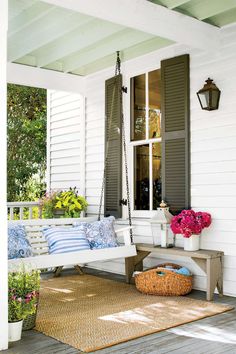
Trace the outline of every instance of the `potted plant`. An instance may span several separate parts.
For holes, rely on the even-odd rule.
[[[206,212],[196,212],[193,210],[182,210],[181,213],[173,217],[171,221],[171,228],[174,234],[182,234],[184,238],[184,249],[188,251],[197,251],[200,247],[200,235],[203,229],[210,226],[211,222],[211,215]]]
[[[24,269],[16,272],[9,272],[8,277],[8,312],[9,334],[9,342],[20,340],[21,336],[23,321],[25,319],[29,316],[36,313],[38,299],[38,295],[40,283],[40,272],[32,270],[33,271],[25,271]]]
[[[86,210],[88,204],[86,200],[83,196],[79,195],[75,187],[65,191],[59,191],[45,194],[45,197],[41,201],[42,213],[44,218],[62,217],[69,218],[76,218],[80,217],[81,211]]]

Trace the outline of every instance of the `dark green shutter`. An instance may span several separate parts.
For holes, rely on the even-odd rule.
[[[189,128],[190,122],[189,96],[189,56],[188,54],[161,61],[162,102],[161,104],[162,116],[162,197],[167,202],[170,207],[171,211],[175,213],[183,209],[190,207],[190,148]]]
[[[122,84],[122,74],[109,79],[105,83],[105,113],[106,117],[105,128],[105,158],[107,155],[106,174],[104,197],[104,216],[112,215],[118,218],[122,216],[122,209],[119,201],[122,199],[122,153],[121,118],[121,106]]]

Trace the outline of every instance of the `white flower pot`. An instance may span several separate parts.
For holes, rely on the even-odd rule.
[[[196,251],[200,249],[200,235],[194,234],[188,238],[184,237],[184,250],[189,251]]]
[[[23,320],[16,322],[12,322],[8,323],[8,338],[9,342],[13,342],[17,341],[21,339],[22,330]]]

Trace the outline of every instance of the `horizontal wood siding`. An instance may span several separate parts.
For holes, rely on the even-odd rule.
[[[49,183],[48,184],[52,190],[59,189],[67,189],[71,187],[77,187],[80,193],[82,193],[81,188],[81,117],[83,110],[82,106],[83,102],[81,95],[72,93],[56,91],[49,91],[48,94],[48,157],[48,165],[50,170],[48,174]]]
[[[217,55],[201,52],[177,45],[154,52],[127,62],[122,65],[123,84],[129,88],[129,78],[159,68],[161,60],[188,53],[190,54],[190,89],[191,129],[191,206],[197,210],[208,211],[212,214],[213,220],[212,226],[203,232],[201,240],[202,248],[221,250],[225,252],[224,271],[224,293],[236,296],[236,166],[236,107],[235,103],[236,91],[235,85],[236,79],[236,25],[224,29],[224,39]],[[89,215],[97,214],[99,201],[99,194],[102,181],[102,171],[104,159],[104,106],[104,84],[106,79],[114,75],[114,67],[87,77],[86,132],[86,195],[90,202],[88,210]],[[201,110],[196,94],[208,77],[212,78],[221,91],[219,110],[210,112]],[[142,221],[136,218],[132,220],[135,226],[134,235],[136,242],[152,242],[151,227],[147,220]],[[206,279],[203,272],[188,259],[180,257],[176,259],[167,259],[187,266],[195,274],[194,285],[195,289],[206,289]],[[122,259],[110,262],[100,262],[93,265],[96,268],[119,273],[124,273],[124,264]],[[125,97],[125,103],[124,107],[127,133],[129,137],[129,98]],[[164,257],[158,259],[150,256],[145,263],[146,268],[163,262]],[[180,236],[177,241],[178,246],[183,246],[183,240]]]

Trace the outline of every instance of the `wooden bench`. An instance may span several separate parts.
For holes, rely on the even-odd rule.
[[[29,220],[9,221],[10,224],[19,224],[25,226],[26,236],[30,243],[32,248],[33,256],[25,258],[12,259],[8,261],[10,268],[14,270],[17,266],[23,263],[35,269],[40,269],[57,268],[57,275],[64,266],[83,264],[85,264],[96,261],[100,261],[133,256],[137,254],[135,245],[131,245],[130,235],[129,233],[130,227],[125,227],[115,230],[119,241],[123,242],[120,246],[108,248],[88,250],[83,250],[75,252],[55,254],[49,254],[48,249],[48,244],[42,232],[43,227],[48,226],[64,226],[68,227],[73,225],[74,222],[91,222],[96,221],[96,218],[89,218],[67,219],[37,219]],[[78,271],[79,267],[77,267]]]
[[[220,296],[223,296],[223,259],[224,253],[220,251],[210,250],[200,250],[191,252],[185,251],[181,248],[167,248],[155,247],[149,244],[143,244],[139,243],[141,244],[136,244],[137,255],[133,257],[126,258],[125,264],[126,272],[126,280],[129,284],[130,282],[134,271],[143,271],[143,260],[151,253],[158,255],[176,256],[180,256],[189,257],[205,272],[207,279],[206,300],[212,300],[215,288],[217,288]]]

